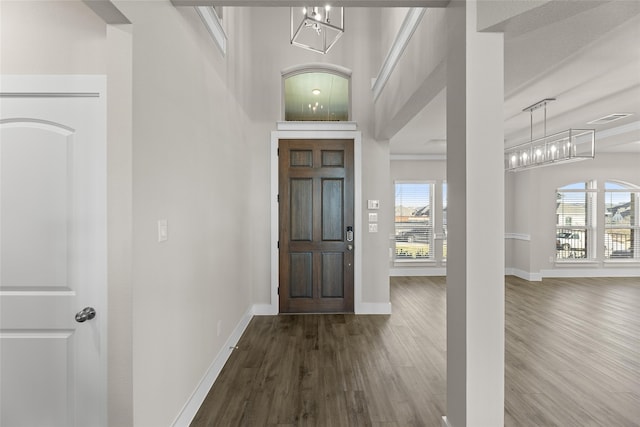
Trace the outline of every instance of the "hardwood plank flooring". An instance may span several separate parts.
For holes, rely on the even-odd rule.
[[[541,282],[529,282],[509,276],[506,289],[505,394],[505,426],[640,426],[640,309],[640,278],[545,279]]]
[[[391,279],[392,316],[345,315],[341,314],[264,316],[254,317],[193,421],[191,426],[319,426],[440,427],[442,415],[446,414],[446,380],[445,277],[400,277]],[[578,279],[546,279],[542,282],[528,282],[509,276],[506,281],[505,426],[640,426],[640,278]]]

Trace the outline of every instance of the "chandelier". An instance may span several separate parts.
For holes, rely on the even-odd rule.
[[[537,167],[545,166],[561,162],[566,163],[595,158],[595,129],[570,129],[547,136],[546,127],[547,116],[546,107],[548,103],[555,100],[555,98],[546,98],[522,110],[524,112],[529,112],[531,116],[531,138],[528,142],[505,149],[504,157],[505,169],[511,172]],[[544,137],[533,140],[533,111],[544,107]]]
[[[323,7],[315,7],[291,8],[290,12],[291,18],[291,44],[297,46],[313,51],[325,54],[331,49],[344,32],[344,11],[342,7],[335,8],[328,5]]]

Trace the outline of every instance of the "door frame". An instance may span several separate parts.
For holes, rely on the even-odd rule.
[[[270,252],[271,260],[271,291],[270,304],[254,306],[254,314],[274,315],[279,313],[279,299],[278,295],[279,277],[279,252],[278,248],[279,232],[278,186],[279,182],[278,145],[280,139],[352,139],[354,143],[354,239],[354,311],[357,315],[362,312],[362,253],[361,249],[363,228],[362,229],[362,135],[355,122],[290,122],[278,122],[276,131],[271,131],[270,160],[270,180],[271,248]]]

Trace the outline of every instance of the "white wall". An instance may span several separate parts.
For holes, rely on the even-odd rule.
[[[617,180],[640,185],[640,154],[623,153],[619,154],[609,154],[597,153],[595,159],[564,165],[558,165],[515,173],[507,174],[508,189],[507,194],[507,232],[527,237],[531,240],[510,239],[507,244],[507,252],[513,252],[509,267],[528,274],[532,279],[566,275],[640,275],[640,265],[636,263],[604,262],[602,255],[593,262],[569,264],[565,263],[558,264],[549,260],[555,258],[555,229],[556,189],[570,183],[596,180],[601,185],[608,180]],[[595,218],[599,225],[597,234],[604,234],[603,218]],[[602,199],[603,194],[599,193],[597,198]]]
[[[103,21],[79,2],[57,1],[19,1],[3,0],[0,4],[1,54],[0,71],[4,74],[106,74],[106,26]]]
[[[115,3],[133,24],[133,376],[134,423],[137,427],[168,425],[173,422],[236,326],[251,307],[251,223],[261,213],[250,210],[252,155],[246,117],[232,89],[241,86],[243,77],[235,71],[233,59],[223,60],[193,8],[177,9],[168,2],[121,2]],[[157,220],[168,220],[168,241],[157,242]],[[233,23],[233,12],[224,16]],[[231,39],[230,50],[239,49]]]

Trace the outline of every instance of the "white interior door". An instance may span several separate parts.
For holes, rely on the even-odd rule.
[[[0,423],[3,427],[36,426],[106,426],[106,312],[106,121],[105,80],[102,76],[3,76],[1,81],[0,114]],[[94,318],[78,323],[75,315],[86,307],[92,307],[96,313]]]

